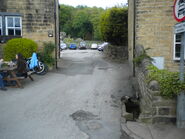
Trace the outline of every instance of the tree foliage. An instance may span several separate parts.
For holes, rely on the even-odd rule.
[[[75,9],[74,7],[66,5],[60,5],[60,30],[62,30],[64,32],[71,33],[72,30],[71,29],[73,16],[73,12]]]
[[[90,7],[80,5],[76,7],[74,7],[66,5],[61,5],[60,12],[60,31],[65,32],[66,32],[67,36],[69,36],[73,38],[82,38],[86,40],[102,40],[107,41],[113,44],[120,45],[128,44],[127,43],[127,26],[128,22],[127,19],[128,15],[128,11],[126,7],[121,6],[113,7],[115,8],[106,9],[94,7],[90,8]]]
[[[102,37],[102,39],[111,43],[115,45],[123,45],[127,44],[128,32],[127,26],[128,24],[128,9],[124,7],[124,8],[119,7],[115,7],[113,8],[107,9],[102,15],[100,25]]]
[[[92,37],[92,35],[91,35],[93,30],[92,23],[90,22],[88,14],[84,11],[82,10],[78,10],[80,11],[77,11],[73,19],[72,27],[73,29],[73,35],[75,35],[75,37],[80,37],[84,39],[88,38],[89,33]],[[90,38],[91,40],[91,37]]]
[[[74,7],[66,5],[61,5],[60,12],[60,29],[62,32],[66,32],[68,36],[70,36],[74,38],[93,39],[95,39],[100,40],[101,38],[99,26],[101,12],[105,11],[101,8],[94,7],[92,8],[86,6],[82,6],[80,5],[74,8]]]

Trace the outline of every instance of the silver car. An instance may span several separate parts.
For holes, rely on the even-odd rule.
[[[103,51],[106,46],[108,46],[109,43],[105,42],[104,43],[98,46],[98,50],[101,51]]]
[[[79,49],[88,49],[86,47],[86,43],[84,42],[80,42]]]
[[[91,45],[91,49],[97,49],[98,47],[99,46],[95,43],[94,43]]]
[[[63,43],[60,44],[60,49],[63,50],[67,49],[67,44]]]

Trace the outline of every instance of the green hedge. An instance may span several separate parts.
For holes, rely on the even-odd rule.
[[[102,37],[103,40],[109,42],[113,45],[127,45],[128,33],[128,8],[126,7],[120,8],[122,7],[113,7],[108,9],[102,14],[100,24],[100,29]]]
[[[28,58],[32,56],[32,53],[37,51],[38,45],[33,41],[29,39],[23,38],[15,38],[17,39],[12,39],[8,41],[4,48],[4,59],[6,60],[10,60],[15,59],[15,55],[18,53],[20,53],[26,58]]]
[[[54,59],[52,54],[53,54],[55,48],[55,44],[51,42],[46,42],[48,43],[44,43],[44,47],[43,51],[38,53],[38,55],[41,61],[43,62],[49,66],[50,66],[54,65],[55,59]]]
[[[148,66],[148,68],[149,71],[147,81],[148,83],[153,80],[159,81],[158,82],[160,86],[160,92],[161,96],[167,97],[168,98],[172,98],[178,94],[182,91],[185,90],[185,82],[181,82],[179,78],[179,72],[171,72],[167,70],[160,70],[156,67],[152,65]]]

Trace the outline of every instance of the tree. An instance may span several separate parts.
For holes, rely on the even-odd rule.
[[[92,38],[91,35],[92,37],[93,28],[92,24],[89,19],[88,13],[87,13],[83,10],[79,10],[81,11],[77,11],[73,18],[72,24],[73,32],[75,34],[72,34],[76,37],[80,37],[84,39],[86,39],[89,34],[90,34],[90,38]]]
[[[65,32],[69,35],[70,34],[72,33],[72,25],[73,13],[75,9],[74,7],[66,5],[60,5],[60,24],[59,22],[60,26],[60,31]]]
[[[128,32],[127,26],[128,24],[128,9],[126,7],[122,8],[118,7],[114,7],[114,8],[109,9],[105,11],[102,15],[100,25],[101,30],[102,38],[104,41],[107,41],[115,45],[125,45],[127,44]]]
[[[93,34],[93,39],[97,40],[101,40],[101,34],[100,27],[101,15],[104,11],[104,9],[102,8],[92,7],[94,8],[89,9],[90,20],[93,26],[93,32],[92,36]]]
[[[76,38],[80,37],[84,39],[94,39],[99,40],[101,39],[100,24],[99,25],[101,17],[100,15],[104,10],[105,9],[95,7],[91,8],[86,6],[80,5],[76,7],[69,6],[65,5],[61,5],[60,8],[60,31],[65,32],[66,32],[66,34],[72,37]]]

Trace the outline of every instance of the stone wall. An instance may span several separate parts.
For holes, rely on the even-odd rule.
[[[151,81],[148,85],[146,82],[146,77],[149,71],[147,70],[147,66],[151,64],[151,63],[148,59],[144,59],[141,64],[137,67],[136,68],[136,77],[139,87],[139,91],[140,105],[141,113],[139,117],[139,120],[144,122],[155,123],[167,123],[172,122],[174,123],[176,119],[176,100],[174,99],[165,99],[162,97],[160,95],[159,85],[158,85],[157,81]],[[143,50],[144,50],[142,46],[137,46],[136,52],[136,56],[138,56],[142,54]]]
[[[22,15],[22,33],[23,33],[22,37],[25,38],[29,38],[35,41],[41,46],[43,42],[50,41],[55,42],[55,20],[54,16],[55,10],[54,5],[59,1],[51,0],[2,0],[2,4],[0,6],[0,12],[18,13]],[[48,37],[48,32],[52,32],[53,33],[53,37]]]
[[[114,59],[127,59],[128,55],[128,50],[127,46],[117,46],[109,45],[104,48],[104,53],[105,53],[107,57]]]
[[[130,63],[132,63],[133,55],[133,42],[135,38],[136,45],[134,46],[141,45],[145,48],[151,48],[148,52],[148,54],[152,57],[164,57],[164,65],[165,69],[168,69],[172,71],[177,71],[178,69],[178,62],[174,61],[173,59],[173,55],[174,49],[173,51],[174,39],[173,28],[176,23],[177,23],[174,18],[173,15],[173,8],[174,0],[129,0],[129,19],[128,23],[129,27],[129,55]],[[136,4],[135,13],[135,21],[136,23],[133,28],[134,8],[134,3]],[[134,39],[133,37],[133,33],[135,33],[135,37]]]

